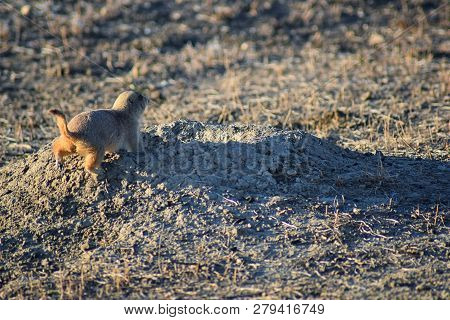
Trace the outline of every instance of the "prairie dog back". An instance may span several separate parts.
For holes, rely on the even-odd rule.
[[[104,146],[106,151],[110,152],[114,152],[122,148],[126,148],[126,145],[124,145],[125,137],[127,130],[123,125],[123,121],[121,121],[121,115],[119,115],[114,110],[102,109],[91,111],[81,113],[75,116],[67,125],[69,131],[77,135],[80,141],[97,148]]]
[[[132,91],[125,91],[119,95],[111,109],[102,109],[83,112],[77,115],[67,124],[64,114],[59,110],[53,109],[49,112],[55,116],[61,135],[54,140],[52,147],[58,165],[63,162],[63,158],[69,154],[76,153],[85,157],[85,169],[95,175],[95,169],[98,168],[103,160],[105,152],[114,152],[122,148],[132,152],[143,151],[142,141],[139,130],[139,121],[142,114],[149,102],[147,98],[139,93]]]

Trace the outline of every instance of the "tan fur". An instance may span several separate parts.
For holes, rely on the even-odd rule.
[[[142,143],[139,131],[139,120],[141,115],[149,101],[145,96],[133,91],[127,91],[120,94],[111,109],[102,109],[80,113],[67,123],[64,115],[60,110],[54,109],[48,111],[55,117],[61,135],[54,140],[52,146],[57,165],[63,162],[64,157],[71,154],[76,153],[85,158],[85,169],[89,172],[95,175],[95,171],[100,165],[103,160],[105,152],[115,152],[120,149],[126,149],[132,152],[143,151]]]

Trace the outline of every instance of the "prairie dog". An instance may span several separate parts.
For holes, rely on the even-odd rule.
[[[139,130],[139,121],[142,114],[149,101],[145,96],[133,91],[125,91],[119,95],[111,109],[100,109],[91,111],[83,112],[77,115],[67,123],[65,116],[62,111],[55,109],[48,110],[56,118],[56,122],[60,132],[60,136],[53,141],[52,148],[56,161],[57,166],[62,165],[64,157],[71,154],[76,153],[85,158],[85,169],[96,177],[96,170],[100,165],[104,158],[105,152],[115,152],[120,149],[126,149],[132,152],[144,151]]]

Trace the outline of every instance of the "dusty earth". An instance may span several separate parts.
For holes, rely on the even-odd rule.
[[[449,8],[445,1],[329,1],[176,1],[68,1],[66,5],[51,0],[30,5],[23,1],[0,2],[0,270],[0,298],[5,299],[279,298],[410,299],[450,299],[450,243],[449,200],[450,196],[449,131]],[[63,170],[56,169],[49,144],[58,132],[46,110],[58,106],[70,116],[90,108],[109,107],[120,92],[131,87],[153,98],[143,120],[145,154],[122,153],[107,155],[97,182],[83,171],[81,158],[70,157]]]

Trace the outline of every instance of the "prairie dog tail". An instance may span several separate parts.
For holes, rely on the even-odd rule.
[[[59,128],[61,135],[62,135],[70,139],[71,138],[73,138],[73,136],[69,131],[67,127],[67,122],[65,116],[63,112],[57,109],[52,109],[48,112],[54,116],[55,116],[58,128]]]

